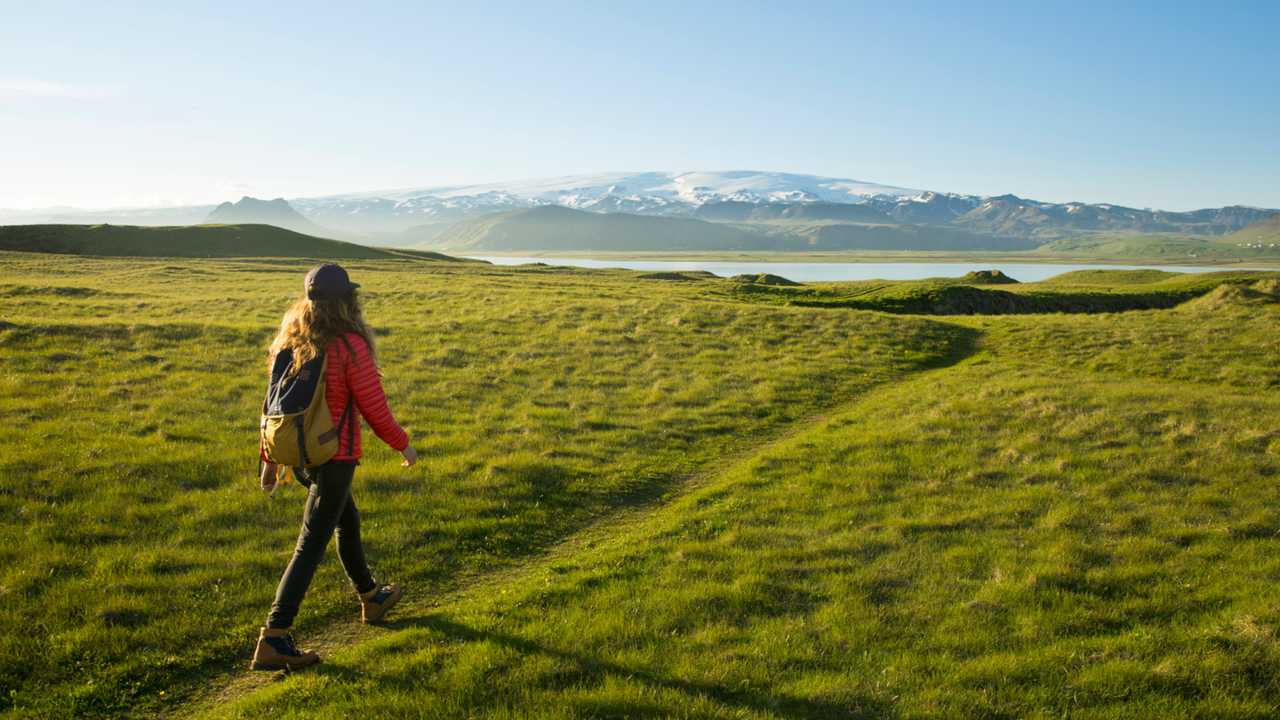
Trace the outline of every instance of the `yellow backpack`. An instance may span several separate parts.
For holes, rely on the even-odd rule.
[[[278,352],[273,363],[270,382],[260,418],[261,446],[268,460],[290,467],[319,467],[337,454],[339,429],[345,428],[350,415],[349,446],[354,448],[356,415],[353,404],[353,397],[349,397],[336,430],[325,397],[328,358],[323,351],[293,372],[293,355],[291,349],[285,348]],[[339,335],[350,351],[350,343]]]

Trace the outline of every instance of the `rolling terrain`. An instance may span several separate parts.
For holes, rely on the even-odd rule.
[[[378,577],[406,584],[406,598],[381,626],[365,626],[335,560],[323,563],[294,630],[301,645],[319,647],[324,664],[292,675],[245,671],[257,629],[295,538],[304,494],[289,484],[271,501],[256,490],[255,436],[269,339],[311,261],[0,254],[8,284],[0,285],[0,516],[0,709],[19,717],[246,717],[283,716],[880,718],[885,717],[1273,717],[1280,705],[1280,654],[1275,637],[1280,409],[1280,284],[1275,273],[1084,272],[1021,285],[991,272],[945,282],[788,284],[776,278],[498,266],[409,253],[350,265],[379,334],[390,404],[423,456],[411,470],[371,438],[354,488]],[[1003,315],[922,315],[950,291],[1039,302]],[[1106,311],[1061,312],[1082,297],[1111,298]],[[802,300],[862,300],[867,306],[801,304]]]

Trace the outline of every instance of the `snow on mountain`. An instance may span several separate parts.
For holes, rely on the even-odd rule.
[[[706,203],[729,201],[771,203],[828,202],[859,204],[875,199],[888,202],[920,195],[921,191],[846,179],[773,172],[734,171],[730,172],[658,172],[636,173],[613,172],[466,186],[446,186],[357,193],[291,200],[291,205],[312,221],[341,230],[402,229],[418,224],[450,222],[472,216],[539,205],[552,204],[593,212],[618,212],[653,215],[686,215]]]
[[[406,200],[430,196],[440,199],[471,197],[495,193],[537,202],[563,204],[565,199],[580,198],[651,196],[699,205],[712,200],[738,199],[757,202],[784,202],[817,201],[855,203],[877,196],[904,197],[918,195],[921,191],[853,180],[787,173],[746,171],[724,172],[651,172],[637,173],[613,172],[515,181],[468,186],[447,186],[335,195],[315,200],[361,200],[375,198]]]

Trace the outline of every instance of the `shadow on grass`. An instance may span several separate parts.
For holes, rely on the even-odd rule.
[[[863,696],[850,703],[839,704],[817,699],[754,691],[737,691],[720,685],[664,677],[641,668],[629,667],[581,654],[552,648],[508,634],[476,629],[436,615],[399,619],[385,623],[389,629],[425,628],[442,634],[450,639],[466,642],[491,642],[527,656],[545,655],[577,666],[569,676],[574,685],[601,683],[607,677],[641,683],[653,688],[678,692],[694,700],[709,700],[732,709],[758,710],[789,718],[880,718],[891,714],[891,706],[883,701]],[[589,701],[582,711],[592,717],[671,717],[673,708],[640,703],[630,697],[614,700],[602,699]],[[354,678],[358,675],[350,669],[330,665],[323,671],[341,677]],[[405,681],[406,689],[419,686],[420,681]]]

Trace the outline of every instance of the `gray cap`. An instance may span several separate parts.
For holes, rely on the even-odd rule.
[[[336,264],[323,264],[312,269],[308,272],[304,284],[304,290],[311,300],[332,299],[343,295],[351,290],[361,286],[350,281],[347,272],[340,266]]]

